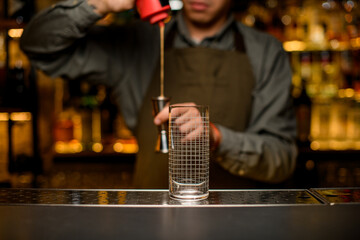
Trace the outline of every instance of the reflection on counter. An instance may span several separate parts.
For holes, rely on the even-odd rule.
[[[226,191],[218,190],[210,190],[208,199],[199,201],[177,200],[171,199],[167,190],[149,190],[145,191],[139,190],[78,190],[22,189],[0,189],[0,204],[39,204],[54,205],[58,204],[67,205],[106,205],[147,206],[190,206],[234,206],[257,205],[304,205],[302,204],[317,205],[325,203],[316,198],[306,190],[253,190],[249,191],[243,190],[230,190]]]
[[[310,189],[314,192],[318,194],[322,197],[326,199],[326,201],[330,203],[330,204],[349,203],[360,203],[360,189],[358,188],[351,188],[343,189],[339,188],[337,189]]]
[[[156,205],[161,206],[214,206],[269,205],[285,205],[304,204],[308,205],[330,204],[345,204],[349,203],[356,204],[360,203],[360,188],[315,188],[308,190],[288,190],[290,189],[279,190],[210,190],[208,199],[196,201],[170,199],[168,190],[149,190],[145,191],[139,190],[100,190],[46,189],[0,189],[0,204],[13,204],[66,205],[101,205],[152,206]]]

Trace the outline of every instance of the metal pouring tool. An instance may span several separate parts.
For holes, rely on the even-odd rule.
[[[167,132],[168,128],[168,124],[167,122],[158,126],[158,135],[156,143],[155,150],[156,152],[167,153],[169,152],[168,137]],[[154,116],[156,116],[166,105],[170,100],[170,98],[162,96],[157,96],[159,97],[153,97],[152,100]]]

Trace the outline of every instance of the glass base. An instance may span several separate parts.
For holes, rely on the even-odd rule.
[[[198,195],[190,194],[192,195],[182,194],[173,194],[169,193],[171,194],[169,195],[171,199],[178,200],[187,200],[191,201],[204,200],[208,198],[209,194],[210,193],[207,193],[202,195]]]
[[[199,184],[189,184],[179,183],[175,181],[172,181],[169,192],[170,198],[180,200],[202,200],[207,198],[209,194],[208,190],[208,186],[207,182],[203,182]]]

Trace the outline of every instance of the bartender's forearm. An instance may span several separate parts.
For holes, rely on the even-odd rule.
[[[74,79],[85,75],[89,80],[92,78],[100,80],[106,78],[106,72],[108,69],[106,65],[107,60],[106,51],[99,49],[98,44],[90,43],[85,38],[94,24],[102,17],[94,12],[94,8],[88,4],[86,0],[82,1],[63,1],[41,12],[32,19],[25,29],[20,42],[20,47],[27,55],[31,61],[34,67],[43,71],[47,74],[53,77],[62,77],[70,79]],[[88,58],[92,54],[96,54],[97,58]],[[104,41],[100,37],[98,41]]]
[[[222,140],[218,150],[219,162],[223,167],[233,174],[265,182],[276,183],[283,181],[293,173],[295,167],[297,154],[297,148],[295,144],[296,126],[295,116],[291,98],[291,79],[292,73],[287,54],[282,48],[282,44],[273,38],[270,37],[263,42],[267,42],[266,48],[263,48],[252,39],[247,39],[248,52],[250,59],[253,59],[256,79],[256,85],[252,93],[253,98],[252,107],[252,111],[248,127],[245,132],[237,132],[222,126],[218,126],[222,136]],[[261,58],[261,63],[256,61]]]
[[[134,7],[135,1],[136,0],[87,0],[88,4],[94,7],[94,11],[98,14],[103,16],[107,14],[107,13],[116,12],[120,12],[132,9]]]
[[[218,125],[219,129],[222,133],[223,138],[218,150],[218,156],[219,164],[233,174],[264,182],[275,183],[283,181],[289,177],[293,173],[296,163],[297,149],[295,143],[292,141],[279,138],[274,136],[262,134],[242,133],[233,131],[227,128]]]
[[[45,55],[59,52],[71,46],[75,40],[85,36],[88,30],[95,22],[101,18],[101,16],[94,12],[94,8],[85,1],[63,1],[45,10],[34,17],[26,27],[22,36],[20,43],[21,49],[31,57],[36,57],[43,54]]]

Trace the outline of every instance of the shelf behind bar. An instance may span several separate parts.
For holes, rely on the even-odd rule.
[[[25,24],[24,23],[20,23],[20,24],[15,21],[17,20],[12,19],[6,20],[8,19],[1,19],[0,24],[0,30],[5,30],[13,28],[24,28]]]

